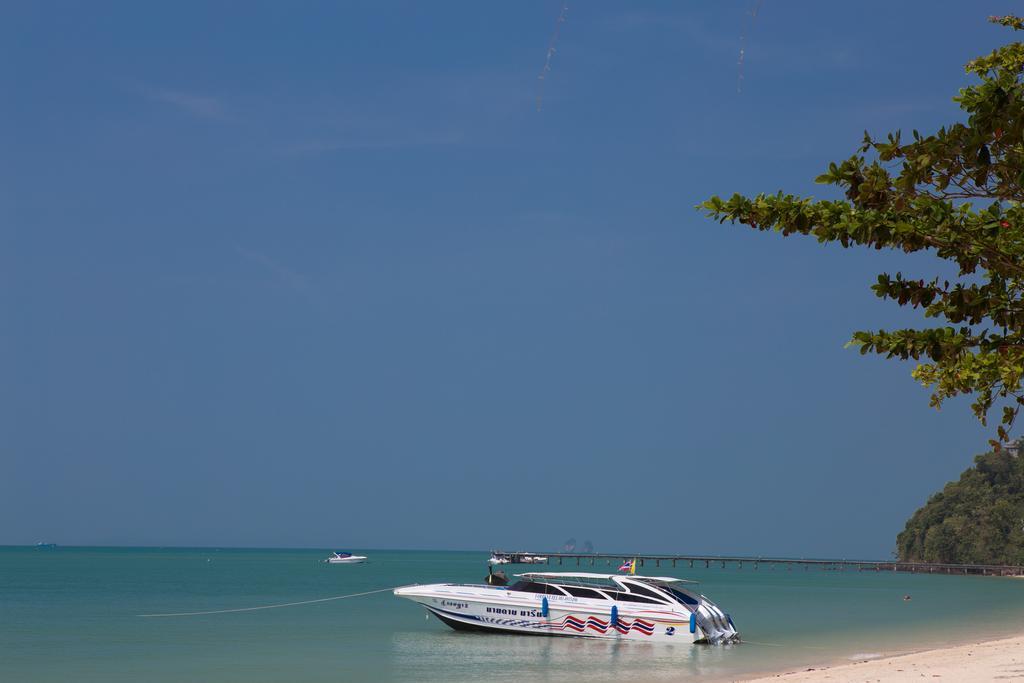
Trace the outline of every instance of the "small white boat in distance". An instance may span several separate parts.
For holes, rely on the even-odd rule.
[[[507,557],[495,555],[491,554],[493,555],[488,559],[488,564],[493,565],[501,565],[510,563],[510,559]]]
[[[420,604],[454,630],[584,637],[624,640],[720,644],[738,642],[740,637],[729,616],[695,589],[695,582],[675,578],[584,573],[536,572],[516,575],[522,580],[509,586],[465,584],[438,584],[406,586],[394,589],[394,594]]]
[[[367,560],[367,556],[356,555],[346,552],[335,552],[325,560],[327,563],[336,564],[346,564],[361,563]]]

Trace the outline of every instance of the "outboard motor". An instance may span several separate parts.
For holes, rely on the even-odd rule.
[[[691,633],[699,629],[703,637],[695,642],[705,642],[709,644],[728,644],[740,641],[740,637],[730,617],[714,604],[702,595],[699,605],[692,614],[691,623]]]

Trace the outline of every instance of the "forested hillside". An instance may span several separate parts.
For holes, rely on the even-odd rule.
[[[1024,463],[1018,443],[1010,448],[977,456],[974,466],[962,473],[959,480],[947,484],[942,491],[932,496],[924,506],[915,512],[897,538],[897,551],[899,560],[961,563],[1024,564]]]

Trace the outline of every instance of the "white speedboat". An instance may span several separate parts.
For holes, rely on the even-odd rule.
[[[509,564],[511,560],[507,557],[493,554],[488,560],[488,564],[493,565],[498,565]]]
[[[394,594],[420,604],[450,627],[457,630],[573,636],[626,640],[707,643],[716,644],[738,642],[739,636],[730,617],[695,589],[696,583],[675,578],[583,573],[537,572],[517,575],[520,581],[509,586],[466,584],[438,584],[406,586],[394,589]]]
[[[344,564],[361,563],[367,560],[367,556],[356,555],[346,552],[335,552],[324,561],[333,564]]]

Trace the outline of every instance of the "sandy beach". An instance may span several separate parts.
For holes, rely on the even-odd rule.
[[[1024,679],[1024,634],[1014,637],[856,662],[834,666],[786,672],[747,680],[752,683],[769,681],[791,683],[815,681],[828,681],[836,683],[893,682],[938,678],[957,681],[984,681]]]

